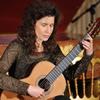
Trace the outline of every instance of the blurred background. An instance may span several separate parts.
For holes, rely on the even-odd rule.
[[[62,18],[57,30],[57,34],[56,38],[59,44],[62,51],[65,55],[77,44],[79,40],[81,40],[84,35],[88,32],[87,29],[87,27],[91,26],[88,24],[91,23],[98,19],[100,20],[100,0],[49,0],[52,2],[56,5],[61,13],[61,18]],[[87,73],[83,73],[86,74],[79,77],[81,78],[75,80],[74,79],[72,83],[68,81],[67,91],[69,91],[65,93],[68,95],[73,99],[71,100],[82,100],[80,99],[89,100],[99,100],[100,92],[100,31],[99,34],[95,37],[94,42],[94,56],[88,68],[88,69]],[[24,12],[25,7],[29,4],[30,4],[31,0],[0,0],[0,56],[1,56],[9,42],[15,38],[16,38],[16,31],[17,27],[21,24],[21,20]],[[82,56],[81,52],[80,55],[75,59],[76,61],[80,59]],[[81,92],[76,91],[80,89],[80,88],[84,91],[82,92]],[[73,85],[74,83],[74,87],[72,87]]]

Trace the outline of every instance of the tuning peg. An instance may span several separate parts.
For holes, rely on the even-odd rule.
[[[91,23],[89,23],[88,25],[90,28],[91,24]]]
[[[91,24],[90,22],[86,28],[87,32],[90,28],[91,26]]]
[[[93,24],[93,22],[95,21],[91,20],[91,24]]]
[[[88,29],[90,28],[86,27],[86,31],[90,30]]]
[[[90,29],[93,24],[93,21],[91,21],[86,28],[87,31]]]

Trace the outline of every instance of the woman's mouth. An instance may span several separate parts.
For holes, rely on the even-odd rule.
[[[44,38],[49,38],[49,35],[44,35]]]

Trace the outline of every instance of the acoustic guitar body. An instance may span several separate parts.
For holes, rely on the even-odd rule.
[[[1,99],[0,100],[53,100],[52,98],[58,95],[63,95],[66,85],[66,82],[64,77],[62,74],[58,77],[57,78],[52,84],[51,83],[49,89],[45,91],[45,96],[41,98],[35,98],[28,96],[23,96],[22,94],[22,96],[12,92],[4,91],[3,92],[1,95]],[[24,82],[25,82],[34,86],[39,86],[39,82],[45,78],[48,73],[50,73],[55,66],[55,65],[50,62],[46,61],[42,61],[37,64],[36,65],[29,76],[26,78],[20,80]],[[52,78],[54,77],[53,75]]]

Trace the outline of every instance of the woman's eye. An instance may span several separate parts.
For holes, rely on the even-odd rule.
[[[50,27],[54,27],[54,25],[50,25]]]
[[[44,24],[43,22],[42,26],[46,26],[45,22]]]

